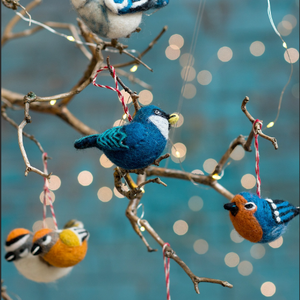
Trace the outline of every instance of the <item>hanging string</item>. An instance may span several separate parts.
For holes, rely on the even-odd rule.
[[[255,140],[254,144],[255,146],[255,161],[256,159],[255,169],[257,180],[256,178],[257,184],[257,193],[258,197],[261,197],[261,181],[260,177],[259,160],[260,159],[259,152],[258,137],[258,133],[256,128],[256,124],[259,124],[259,130],[261,130],[262,126],[262,122],[258,119],[256,119],[253,123],[253,129]]]
[[[170,276],[169,278],[170,272],[170,258],[165,256],[165,249],[168,245],[170,248],[170,244],[169,243],[165,243],[163,246],[162,250],[163,254],[164,264],[164,269],[166,282],[167,300],[171,300],[170,293],[170,288],[169,290],[170,282]]]
[[[58,230],[57,222],[54,210],[53,203],[50,192],[49,187],[49,180],[46,178],[44,178],[44,191],[43,216],[43,225],[45,229],[46,227],[46,220],[45,222],[46,216],[46,204],[47,206],[46,200],[46,196],[48,199],[50,208],[54,224],[55,228],[55,230]],[[48,174],[47,165],[47,154],[45,151],[42,155],[42,157],[44,165],[44,173]]]
[[[270,0],[267,0],[268,3],[267,12],[270,22],[276,34],[278,35],[282,42],[283,47],[286,49],[286,53],[288,57],[290,65],[291,65],[291,69],[288,81],[287,82],[283,88],[280,96],[279,101],[276,118],[266,126],[268,128],[273,127],[276,122],[278,119],[281,108],[281,105],[284,93],[291,80],[293,72],[293,65],[286,43],[277,29],[275,25],[272,17]]]
[[[113,71],[113,76],[115,83],[115,88],[105,85],[101,85],[96,83],[96,80],[99,73],[106,69],[108,69],[108,66],[104,66],[103,68],[99,69],[94,77],[93,81],[93,85],[97,87],[109,89],[114,91],[117,93],[120,100],[122,104],[124,111],[127,116],[129,121],[131,122],[132,120],[132,118],[126,105],[124,100],[124,96],[122,94],[119,89],[115,70],[113,66],[111,66],[111,70]]]

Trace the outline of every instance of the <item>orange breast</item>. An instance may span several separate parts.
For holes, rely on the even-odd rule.
[[[80,246],[73,247],[69,247],[63,243],[59,239],[57,242],[51,249],[48,253],[43,256],[43,259],[52,265],[58,267],[68,267],[73,266],[77,264],[84,259],[85,256],[87,251],[87,240],[83,241],[82,245]]]

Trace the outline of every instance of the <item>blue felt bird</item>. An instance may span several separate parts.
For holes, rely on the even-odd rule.
[[[74,7],[79,15],[87,26],[95,33],[108,38],[118,38],[127,36],[134,32],[141,22],[143,12],[153,9],[158,9],[166,6],[169,2],[169,0],[71,0]]]
[[[231,202],[224,205],[224,208],[230,211],[230,218],[235,229],[244,238],[255,243],[266,243],[274,241],[284,233],[290,220],[299,214],[300,208],[294,206],[287,201],[281,200],[262,199],[255,195],[248,192],[242,192],[234,197]]]
[[[84,137],[75,141],[75,148],[80,149],[96,147],[103,151],[108,158],[119,167],[128,170],[144,168],[153,163],[162,153],[167,143],[170,126],[174,124],[178,121],[179,117],[177,114],[173,114],[169,115],[154,105],[149,105],[138,110],[132,121],[128,125],[114,127],[101,134],[96,134]]]

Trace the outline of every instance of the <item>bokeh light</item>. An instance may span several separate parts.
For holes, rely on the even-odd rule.
[[[184,81],[190,81],[194,80],[196,76],[196,72],[194,68],[190,66],[186,66],[185,68],[184,66],[181,72],[181,76]]]
[[[196,169],[191,172],[193,174],[204,175],[204,172],[202,170]]]
[[[210,158],[206,160],[205,161],[203,164],[203,168],[205,172],[211,174],[214,170],[218,163],[215,159]]]
[[[182,89],[182,93],[183,97],[187,99],[191,99],[195,97],[196,93],[196,88],[193,84],[189,83],[187,83],[187,85],[186,83]]]
[[[113,194],[112,190],[108,187],[103,187],[99,189],[97,193],[98,199],[103,202],[107,202],[111,200],[113,195]]]
[[[88,186],[92,183],[93,179],[93,174],[92,176],[91,172],[87,171],[83,171],[81,172],[80,172],[77,178],[80,185],[81,184],[83,186]]]
[[[231,253],[226,254],[225,259],[224,257],[225,264],[229,267],[235,267],[239,264],[240,260],[239,255],[233,252],[229,252]]]
[[[263,283],[260,290],[261,290],[261,293],[266,297],[270,297],[274,295],[276,291],[276,287],[274,283],[268,281],[268,282]]]
[[[190,54],[188,53],[186,53],[181,55],[179,61],[181,66],[184,67],[188,65],[189,66],[193,66],[195,61],[194,57]]]
[[[186,146],[182,143],[175,143],[172,147],[171,152],[174,157],[181,158],[185,156],[187,151],[187,150]]]
[[[124,198],[124,196],[120,193],[119,192],[116,188],[115,186],[113,190],[114,195],[118,198]],[[128,191],[128,186],[127,188],[126,184],[122,183],[122,188],[124,191]]]
[[[132,99],[129,93],[128,93],[123,89],[120,91],[124,98],[125,103],[127,103],[127,104],[132,102]],[[119,101],[121,102],[120,98]]]
[[[259,41],[256,41],[251,44],[249,50],[250,48],[250,53],[254,56],[261,56],[265,51],[265,45],[263,43]]]
[[[120,126],[124,124],[124,120],[123,119],[119,119],[115,121],[113,125],[113,127]]]
[[[184,221],[182,220],[178,220],[174,223],[173,228],[174,232],[178,235],[183,235],[187,233],[188,229],[188,224]]]
[[[55,190],[59,189],[61,185],[61,180],[58,176],[54,175],[51,175],[49,182],[49,189],[54,191]]]
[[[199,254],[204,254],[208,251],[209,247],[209,246],[206,240],[202,239],[199,239],[195,241],[193,247],[195,252]]]
[[[252,273],[253,269],[253,268],[252,264],[248,261],[243,261],[239,263],[238,267],[238,271],[241,275],[246,276],[250,275]]]
[[[223,62],[227,62],[231,60],[233,56],[233,50],[232,52],[231,48],[225,46],[223,47],[222,47],[218,50],[217,55],[220,61],[221,60]]]
[[[180,55],[180,50],[178,46],[174,45],[171,45],[166,48],[165,53],[166,57],[171,60],[176,60]]]
[[[297,25],[297,19],[294,15],[290,14],[289,14],[285,16],[284,15],[283,21],[287,21],[291,24],[293,28]]]
[[[105,168],[111,168],[114,164],[107,158],[105,154],[102,154],[100,157],[99,161],[102,167],[103,166]]]
[[[246,189],[251,189],[255,186],[256,182],[256,178],[251,174],[246,174],[242,177],[241,182],[242,186]]]
[[[293,28],[292,24],[288,21],[286,20],[284,20],[280,22],[277,27],[278,32],[283,36],[287,36],[291,33]]]
[[[169,39],[169,43],[170,45],[174,45],[178,47],[180,49],[184,44],[184,39],[181,35],[177,34],[173,34]]]
[[[202,209],[203,205],[203,201],[201,197],[194,195],[196,196],[193,196],[189,199],[188,204],[189,208],[193,211],[200,211]]]
[[[244,148],[240,145],[238,145],[233,151],[230,155],[230,159],[231,158],[234,160],[240,160],[245,156],[245,152]]]
[[[153,98],[153,95],[151,91],[147,90],[142,90],[139,94],[139,102],[144,105],[148,105],[152,102]]]
[[[256,259],[260,259],[264,256],[266,251],[264,246],[260,244],[255,244],[251,247],[250,252],[251,256]]]
[[[206,85],[210,84],[210,83],[212,80],[212,74],[207,70],[203,70],[199,72],[197,76],[197,81],[202,85]]]
[[[43,205],[44,202],[44,191],[42,191],[39,197],[40,200]],[[54,203],[55,199],[55,195],[50,189],[50,195],[52,203]],[[47,196],[46,198],[46,205],[50,205],[50,202]]]
[[[279,238],[272,242],[268,243],[271,248],[278,248],[282,246],[283,242],[283,238],[281,235]]]
[[[299,57],[299,53],[297,49],[293,48],[289,48],[285,51],[284,55],[284,59],[289,63],[294,63],[298,61]],[[289,52],[289,56],[288,54]],[[290,55],[290,59],[289,57]]]
[[[242,243],[240,242],[244,241],[244,238],[239,235],[235,229],[233,229],[230,234],[230,237],[233,242],[238,243]]]

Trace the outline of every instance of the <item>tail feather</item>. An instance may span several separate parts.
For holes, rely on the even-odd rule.
[[[83,149],[92,147],[96,147],[97,145],[97,139],[99,135],[97,134],[93,134],[95,135],[90,135],[79,139],[75,141],[74,146],[77,149]]]

